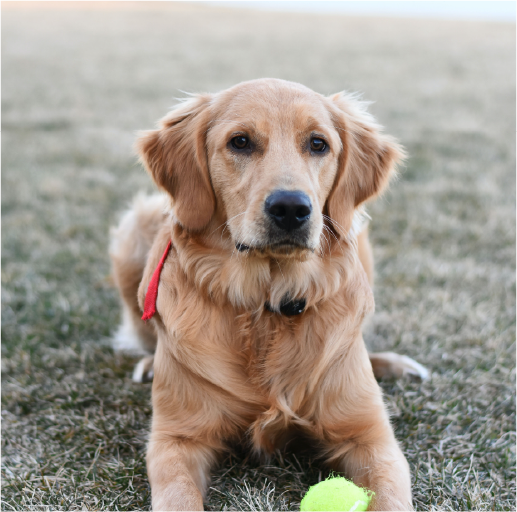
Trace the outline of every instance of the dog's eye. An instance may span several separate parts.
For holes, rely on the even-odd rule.
[[[325,151],[327,147],[327,145],[323,139],[317,138],[312,138],[310,142],[310,146],[312,151],[316,152],[321,153]]]
[[[231,145],[236,149],[245,149],[249,144],[249,140],[247,137],[243,136],[238,136],[231,139]]]

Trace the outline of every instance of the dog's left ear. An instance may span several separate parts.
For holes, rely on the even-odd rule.
[[[343,228],[348,233],[351,227],[354,210],[363,202],[380,194],[388,184],[390,177],[394,175],[397,162],[401,161],[405,155],[402,147],[391,137],[383,134],[380,127],[366,110],[364,102],[360,102],[353,96],[339,93],[328,98],[329,109],[335,126],[341,139],[342,147],[339,159],[337,173],[332,191],[327,200],[328,215],[338,224],[333,227],[337,233],[344,235]]]

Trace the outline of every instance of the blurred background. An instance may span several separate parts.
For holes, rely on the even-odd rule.
[[[404,1],[310,1],[236,1],[223,1],[203,2],[209,5],[243,8],[250,8],[255,10],[293,12],[328,13],[368,16],[399,17],[439,19],[474,20],[515,22],[516,14],[516,5],[510,1],[424,1],[426,0],[412,2]]]
[[[110,338],[119,320],[119,303],[111,282],[107,251],[110,228],[138,190],[154,191],[151,180],[136,161],[132,147],[138,130],[151,128],[185,92],[214,92],[252,78],[275,77],[299,82],[325,95],[344,90],[361,92],[379,122],[407,148],[409,159],[388,193],[369,207],[376,266],[376,312],[364,335],[371,350],[393,350],[415,358],[433,373],[425,382],[381,382],[397,434],[412,469],[416,507],[425,510],[515,510],[515,2],[375,2],[116,2],[2,3],[2,510],[20,510],[45,506],[57,510],[131,510],[151,507],[144,458],[150,418],[150,385],[132,384],[130,377],[135,358],[112,352]],[[261,464],[237,448],[217,468],[206,503],[208,509],[297,510],[304,491],[328,473],[308,455],[279,452],[270,464]]]

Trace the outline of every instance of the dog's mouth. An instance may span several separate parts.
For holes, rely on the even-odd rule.
[[[239,242],[234,245],[239,252],[250,254],[252,253],[261,256],[284,257],[308,255],[309,252],[314,252],[314,250],[306,245],[290,240],[284,240],[260,246],[250,246]]]

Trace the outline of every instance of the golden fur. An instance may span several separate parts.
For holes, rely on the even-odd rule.
[[[202,510],[211,467],[228,443],[247,434],[257,452],[271,452],[293,430],[315,438],[330,466],[376,492],[370,510],[411,510],[409,467],[394,437],[372,366],[381,375],[399,375],[411,370],[411,360],[392,354],[368,355],[360,332],[363,319],[373,311],[373,264],[361,204],[383,190],[403,153],[400,147],[378,127],[355,97],[339,94],[326,98],[298,84],[272,79],[245,82],[218,94],[193,96],[163,119],[158,129],[141,134],[137,146],[142,162],[166,194],[138,199],[113,234],[111,250],[115,279],[124,303],[124,329],[134,332],[144,348],[155,355],[143,361],[143,373],[153,369],[153,420],[147,458],[154,510]],[[310,198],[313,208],[304,243],[275,240],[264,212],[264,201],[273,190],[300,190]],[[169,241],[173,244],[161,273],[155,318],[146,325],[140,319],[149,281]],[[306,311],[290,318],[278,313],[283,297],[306,298]],[[233,137],[243,135],[254,143],[248,152],[235,151],[229,144]],[[325,154],[314,154],[307,146],[314,136],[324,139],[328,147]],[[235,250],[240,243],[247,249]]]

